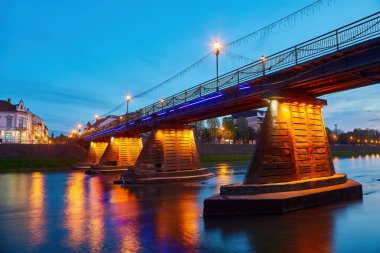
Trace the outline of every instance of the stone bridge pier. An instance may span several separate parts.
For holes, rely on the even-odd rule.
[[[99,161],[98,166],[103,169],[108,168],[118,168],[116,167],[122,168],[132,166],[134,165],[141,151],[142,147],[142,141],[141,137],[122,137],[114,138],[116,137],[111,137],[108,145]]]
[[[207,178],[213,176],[208,170],[200,167],[199,157],[193,133],[193,128],[190,126],[182,125],[172,126],[174,125],[163,126],[156,127],[152,130],[145,144],[141,151],[133,168],[122,174],[121,179],[117,182],[126,184],[131,183],[142,183],[163,182]]]
[[[221,186],[220,193],[204,200],[204,215],[242,214],[265,213],[281,213],[303,208],[345,200],[362,197],[362,186],[358,183],[347,178],[345,174],[335,173],[334,166],[331,159],[329,145],[321,112],[321,108],[327,104],[326,100],[309,97],[304,94],[297,94],[286,92],[273,92],[262,97],[270,102],[268,108],[244,182],[236,184]]]

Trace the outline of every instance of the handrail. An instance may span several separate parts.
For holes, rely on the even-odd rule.
[[[164,104],[159,101],[149,105],[133,113],[138,117],[133,117],[125,121],[125,124],[129,123],[129,120],[133,121],[144,118],[161,111],[187,102],[191,100],[198,99],[215,92],[238,85],[242,84],[250,80],[270,74],[277,71],[291,67],[330,53],[337,52],[352,45],[366,41],[380,34],[380,11],[371,15],[309,40],[256,61],[239,68],[226,73],[218,77],[218,87],[216,86],[217,79],[214,78],[173,95],[164,99]],[[143,113],[142,117],[139,112]]]

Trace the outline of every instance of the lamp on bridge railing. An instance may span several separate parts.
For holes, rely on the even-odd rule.
[[[127,95],[125,99],[126,99],[127,107],[127,115],[129,112],[129,101],[131,100],[131,96],[129,95]]]
[[[265,75],[266,63],[265,64],[266,60],[266,58],[263,54],[261,57],[261,61],[262,69],[263,77]]]
[[[220,52],[221,46],[221,44],[217,41],[214,42],[214,47],[216,58],[216,89],[218,92],[219,88],[218,71],[218,57]]]
[[[162,97],[160,100],[161,108],[161,110],[163,110],[164,100]]]
[[[77,126],[78,130],[78,133],[81,134],[82,126],[83,125],[79,123]]]
[[[94,115],[96,121],[97,120],[99,119],[99,115],[97,114]]]

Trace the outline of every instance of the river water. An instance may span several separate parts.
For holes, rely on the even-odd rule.
[[[18,173],[0,174],[0,252],[187,252],[359,252],[380,252],[380,155],[346,159],[334,159],[336,171],[347,173],[349,177],[362,183],[364,188],[363,200],[346,202],[279,215],[221,217],[204,219],[202,215],[203,199],[218,192],[219,186],[243,180],[247,165],[237,164],[222,164],[210,167],[218,176],[207,180],[182,183],[162,184],[124,188],[118,185],[113,185],[112,180],[118,175],[87,176],[80,172],[66,173]]]

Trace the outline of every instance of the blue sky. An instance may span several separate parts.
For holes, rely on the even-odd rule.
[[[250,1],[214,0],[171,1],[83,0],[79,1],[39,0],[0,0],[0,99],[12,98],[14,102],[22,98],[30,109],[44,119],[51,130],[70,131],[78,122],[85,123],[92,118],[95,113],[103,114],[122,102],[126,93],[137,94],[171,77],[208,53],[213,40],[218,38],[223,42],[229,42],[254,31],[299,9],[315,1],[305,0],[284,1],[276,0]],[[273,31],[266,36],[242,45],[233,52],[253,59],[276,52],[376,12],[380,9],[380,0],[337,0],[329,5],[323,7],[300,20]],[[379,84],[364,88],[327,96],[329,105],[324,109],[325,123],[332,128],[335,123],[343,130],[348,130],[358,127],[380,128],[380,115]],[[134,110],[214,77],[215,73],[215,59],[208,59],[184,77],[145,97],[133,99],[130,103],[130,110]],[[240,66],[245,63],[221,54],[220,61],[220,73]]]

